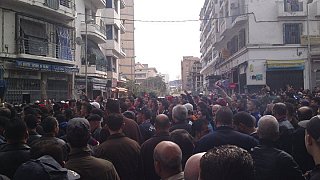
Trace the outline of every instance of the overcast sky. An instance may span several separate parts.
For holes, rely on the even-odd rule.
[[[170,80],[174,80],[181,76],[180,68],[180,64],[183,56],[195,56],[200,57],[200,21],[195,22],[173,23],[155,23],[135,22],[135,38],[136,58],[136,62],[146,63],[152,67],[156,67],[158,71],[165,74],[169,74]],[[199,19],[199,14],[205,0],[135,0],[135,19],[138,20],[192,20]]]

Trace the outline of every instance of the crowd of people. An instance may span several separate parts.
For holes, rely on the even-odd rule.
[[[147,95],[140,97],[131,96],[121,99],[104,99],[100,96],[94,101],[90,101],[86,98],[82,100],[71,100],[64,102],[37,102],[27,105],[13,106],[8,103],[3,103],[0,108],[0,179],[27,180],[65,179],[102,180],[207,180],[215,179],[220,180],[265,180],[269,179],[280,180],[320,180],[320,114],[320,87],[313,91],[303,90],[296,90],[288,86],[284,91],[272,92],[267,86],[259,92],[250,94],[233,94],[229,96],[222,87],[215,86],[216,90],[209,96],[199,95],[193,96],[186,91],[178,97],[168,96],[164,98],[151,97]]]

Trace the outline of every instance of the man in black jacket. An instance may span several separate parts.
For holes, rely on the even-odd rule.
[[[218,146],[230,144],[228,145],[235,145],[239,147],[243,148],[249,151],[249,150],[257,145],[258,145],[258,141],[254,138],[250,136],[236,131],[232,128],[233,120],[233,114],[230,108],[226,107],[221,107],[217,112],[216,114],[215,127],[217,127],[214,132],[207,135],[200,139],[196,145],[194,151],[195,153],[204,152],[208,151],[208,150]]]
[[[312,171],[308,172],[307,175],[307,179],[310,180],[316,180],[320,179],[320,117],[319,115],[313,117],[309,120],[299,122],[299,126],[303,127],[306,129],[305,138],[305,145],[309,154],[312,156],[315,163],[315,166]]]
[[[6,175],[10,178],[12,178],[17,168],[23,163],[29,160],[30,158],[30,147],[26,145],[27,140],[28,138],[28,134],[26,125],[22,120],[18,119],[19,120],[12,120],[8,122],[5,128],[5,135],[7,142],[7,143],[0,146],[0,174]]]
[[[168,141],[170,140],[169,131],[170,124],[169,119],[165,114],[161,114],[156,117],[155,122],[155,128],[156,132],[155,135],[148,140],[142,144],[141,149],[142,159],[144,170],[144,176],[146,180],[159,180],[160,178],[156,173],[154,167],[153,153],[155,148],[157,144],[163,141]]]
[[[252,150],[252,156],[256,170],[256,180],[283,180],[287,179],[294,180],[304,180],[302,173],[298,165],[294,160],[292,156],[282,150],[275,148],[275,143],[279,136],[279,124],[276,118],[270,115],[266,115],[261,118],[258,123],[258,133],[260,140],[260,145],[256,147]]]

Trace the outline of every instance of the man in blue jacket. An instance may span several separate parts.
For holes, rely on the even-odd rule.
[[[205,136],[199,140],[195,147],[194,153],[205,152],[215,147],[228,144],[231,145],[235,145],[249,151],[252,148],[258,145],[258,141],[254,138],[248,135],[235,131],[232,126],[233,114],[230,108],[226,107],[222,107],[217,111],[216,115],[215,126],[216,128],[214,132],[209,134]]]

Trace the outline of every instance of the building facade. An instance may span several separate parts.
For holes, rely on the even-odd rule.
[[[236,92],[251,92],[259,90],[265,85],[270,86],[272,90],[284,88],[287,84],[297,88],[313,88],[315,84],[311,83],[311,79],[315,80],[319,65],[312,64],[312,72],[309,62],[319,62],[314,55],[311,61],[307,59],[311,54],[305,42],[306,36],[310,37],[318,37],[319,33],[319,23],[315,20],[319,18],[319,10],[320,2],[315,1],[308,5],[306,1],[299,0],[291,1],[267,0],[269,1],[247,0],[206,0],[200,14],[202,21],[200,29],[201,31],[201,58],[202,68],[201,73],[205,78],[204,86],[210,91],[210,78],[228,80],[229,84],[237,85],[232,87]],[[307,21],[311,19],[314,21]]]
[[[121,19],[123,19],[124,29],[125,27],[125,32],[126,33],[121,36],[121,41],[123,50],[126,54],[125,58],[119,60],[119,71],[121,76],[125,79],[134,80],[135,74],[135,59],[134,30],[134,0],[124,0],[127,8],[121,9]]]
[[[64,1],[62,0],[39,0],[35,1],[23,0],[0,0],[0,49],[1,89],[5,86],[7,90],[5,98],[5,101],[13,103],[27,103],[45,99],[64,100],[72,97],[74,84],[74,75],[80,70],[76,67],[75,44],[75,27],[74,20],[76,16],[75,5],[73,0]]]
[[[182,61],[181,62],[181,71],[182,89],[184,90],[191,91],[196,93],[201,91],[203,85],[202,81],[203,81],[202,75],[200,74],[201,66],[200,60],[198,57],[188,56],[184,56]]]
[[[147,79],[151,77],[156,77],[158,72],[156,68],[152,67],[149,67],[148,64],[143,64],[139,62],[138,61],[135,65],[135,80],[137,84],[141,84],[142,83]]]
[[[121,9],[125,8],[125,4],[123,0],[84,0],[82,1],[78,1],[76,5],[78,15],[76,21],[76,32],[77,40],[76,44],[77,48],[77,63],[80,68],[80,73],[77,74],[76,79],[76,91],[80,94],[86,91],[85,87],[87,86],[87,97],[94,100],[97,96],[110,97],[112,93],[112,90],[116,89],[119,77],[119,59],[126,56],[121,47],[121,35],[125,32],[120,16]]]

